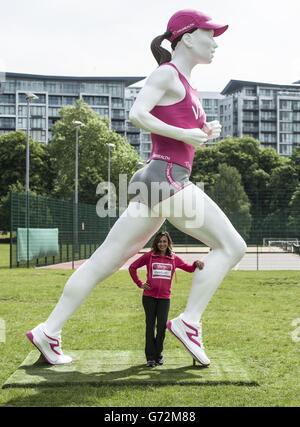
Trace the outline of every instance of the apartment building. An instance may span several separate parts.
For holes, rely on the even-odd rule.
[[[221,137],[248,135],[258,139],[263,147],[270,147],[274,149],[281,155],[290,156],[295,148],[300,144],[300,86],[296,84],[284,85],[254,82],[234,80],[231,80],[221,93],[225,98],[219,102],[219,117],[223,127]]]
[[[46,144],[51,140],[53,124],[60,118],[59,109],[66,105],[71,105],[78,99],[84,100],[100,117],[109,119],[112,129],[125,137],[127,133],[127,127],[125,99],[125,88],[145,78],[143,77],[69,77],[38,75],[14,73],[6,73],[4,79],[2,75],[0,90],[0,134],[18,130],[27,130],[27,113],[26,92],[33,92],[39,98],[31,103],[31,121],[30,125],[32,138],[42,143]]]

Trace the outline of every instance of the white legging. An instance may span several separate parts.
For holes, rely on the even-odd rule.
[[[113,226],[102,245],[95,251],[91,257],[74,272],[67,282],[60,300],[45,323],[45,328],[48,333],[53,334],[59,333],[64,325],[97,284],[105,279],[118,270],[126,261],[140,250],[159,229],[166,219],[178,229],[207,245],[211,250],[205,258],[205,268],[201,271],[197,269],[194,273],[192,285],[187,305],[183,315],[186,321],[198,324],[205,309],[226,274],[240,261],[246,250],[246,244],[223,212],[200,188],[192,184],[174,195],[171,199],[163,201],[151,211],[145,205],[135,202],[131,202],[126,210]],[[192,213],[197,210],[198,220],[193,220]]]

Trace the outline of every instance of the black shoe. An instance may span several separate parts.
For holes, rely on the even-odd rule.
[[[155,360],[149,360],[148,359],[147,364],[146,366],[152,368],[156,366],[156,364]]]
[[[161,366],[162,365],[164,364],[164,360],[163,356],[162,356],[158,357],[158,359],[156,360],[156,364]]]

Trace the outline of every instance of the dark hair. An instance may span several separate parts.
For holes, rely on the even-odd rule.
[[[194,28],[190,30],[185,32],[185,33],[181,35],[172,42],[171,46],[172,50],[175,50],[176,47],[179,42],[182,39],[183,35],[188,33],[190,34],[197,30],[199,28]]]
[[[164,231],[166,232],[160,232],[156,235],[152,244],[152,251],[155,253],[160,253],[160,251],[158,247],[158,243],[162,236],[163,238],[163,236],[167,237],[168,241],[168,246],[166,251],[166,255],[171,256],[172,256],[172,247],[173,243],[171,238],[168,232]]]
[[[162,47],[161,46],[161,42],[162,43],[164,39],[166,39],[171,36],[171,32],[167,31],[165,33],[153,39],[151,43],[151,49],[152,53],[156,60],[159,65],[164,64],[162,63],[170,62],[172,58],[171,53],[167,50]]]
[[[170,52],[162,47],[161,46],[161,42],[162,44],[163,40],[168,38],[173,34],[169,31],[166,31],[165,33],[161,35],[154,38],[151,44],[151,49],[152,53],[156,60],[159,65],[162,65],[163,63],[170,62],[172,58],[172,56]],[[193,33],[198,28],[193,28],[192,30],[188,31],[181,35],[172,42],[171,45],[172,50],[176,50],[175,49],[178,43],[182,38],[184,34],[189,33]]]

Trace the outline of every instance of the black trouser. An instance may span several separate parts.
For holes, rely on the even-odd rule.
[[[146,339],[145,352],[147,360],[157,360],[162,354],[163,348],[163,344],[165,337],[166,324],[167,322],[170,304],[170,299],[161,299],[155,298],[148,296],[143,295],[143,299],[142,299],[146,317]],[[155,338],[155,323],[157,331]]]

